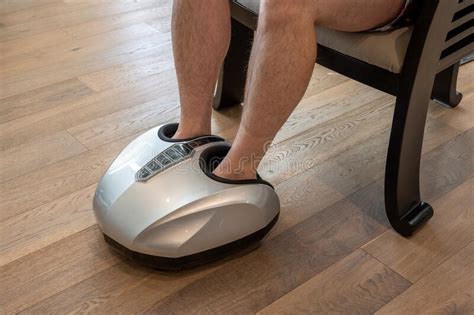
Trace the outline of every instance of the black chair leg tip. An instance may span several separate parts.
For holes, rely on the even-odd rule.
[[[415,231],[422,227],[429,219],[433,217],[434,212],[431,205],[425,202],[420,202],[417,206],[413,207],[403,218],[401,218],[400,222],[394,227],[397,232],[403,236],[408,237],[413,235]]]
[[[459,92],[457,92],[451,99],[447,100],[446,100],[435,98],[433,100],[438,103],[446,107],[450,108],[454,108],[458,106],[461,102],[463,97],[463,94]]]

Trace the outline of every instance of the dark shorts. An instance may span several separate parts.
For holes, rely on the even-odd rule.
[[[387,31],[407,26],[413,24],[414,19],[418,12],[419,7],[418,9],[417,4],[420,2],[417,0],[406,0],[405,6],[401,13],[392,21],[384,26],[373,29],[372,31]]]

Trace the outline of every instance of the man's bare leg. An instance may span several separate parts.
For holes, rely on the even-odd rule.
[[[179,127],[174,137],[176,139],[209,134],[211,130],[211,107],[215,86],[219,72],[230,43],[230,12],[228,0],[175,0],[173,5],[172,30],[173,49],[179,89],[181,112]]]
[[[387,23],[399,14],[405,2],[404,0],[286,0],[262,0],[260,4],[260,13],[257,32],[250,59],[242,120],[231,149],[225,158],[214,171],[215,175],[232,179],[246,179],[255,178],[258,164],[265,153],[265,145],[271,141],[301,99],[308,85],[316,59],[315,25],[320,25],[343,31],[358,31],[367,30]]]

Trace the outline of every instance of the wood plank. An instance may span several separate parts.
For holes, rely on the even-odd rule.
[[[18,145],[80,124],[109,114],[127,108],[155,99],[164,103],[176,98],[177,83],[173,80],[169,80],[167,76],[160,74],[135,83],[88,96],[74,102],[68,102],[63,106],[59,106],[30,115],[19,118],[0,125],[0,150],[4,150]]]
[[[39,59],[31,54],[30,53],[26,53],[19,51],[15,54],[9,54],[9,50],[3,50],[3,46],[0,46],[0,82],[5,79],[3,73],[6,72],[15,72],[19,65],[22,67],[30,67],[38,65]],[[0,93],[0,99],[3,98],[3,90],[1,95]]]
[[[155,100],[127,109],[93,120],[69,129],[68,130],[72,135],[89,148],[94,148],[122,137],[141,132],[161,124],[178,121],[179,115],[179,111],[178,98],[167,100],[166,104],[159,100]]]
[[[154,0],[142,0],[140,1],[129,1],[123,2],[119,1],[109,2],[109,1],[98,3],[92,6],[88,6],[80,10],[76,10],[67,13],[54,16],[50,16],[42,19],[30,21],[20,24],[0,28],[0,41],[5,41],[17,38],[26,37],[51,30],[65,27],[85,22],[103,17],[116,15],[136,10],[158,6],[167,0],[162,0],[158,1]]]
[[[275,189],[280,199],[281,209],[279,223],[274,227],[270,233],[269,238],[271,238],[307,219],[318,212],[323,210],[329,206],[345,198],[345,196],[341,194],[335,189],[325,184],[318,179],[314,172],[310,171],[302,173],[298,176],[293,177],[275,186]],[[332,169],[333,164],[328,163],[320,166],[326,168]]]
[[[0,84],[5,85],[12,82],[25,73],[34,73],[34,70],[48,68],[54,65],[63,65],[68,62],[79,62],[88,57],[97,57],[112,51],[115,47],[119,47],[132,41],[137,41],[143,38],[154,36],[157,41],[164,41],[166,38],[165,34],[160,36],[152,27],[144,23],[141,23],[93,36],[80,39],[71,39],[53,46],[41,49],[36,49],[28,54],[34,57],[29,63],[21,59],[17,61],[13,60],[6,62],[8,66],[0,69]]]
[[[139,10],[133,11],[118,15],[109,16],[70,26],[60,29],[55,29],[26,37],[18,38],[3,42],[0,48],[0,58],[18,55],[20,53],[29,53],[48,48],[68,42],[71,43],[80,39],[128,27],[129,26],[141,23],[151,19],[162,18],[169,19],[171,8],[166,6],[160,6]]]
[[[92,200],[96,185],[92,185],[46,204],[8,219],[0,222],[0,266],[4,265],[24,256],[47,246],[66,237],[96,224],[92,210]]]
[[[69,79],[130,61],[154,55],[158,56],[165,51],[170,49],[170,43],[163,39],[163,34],[155,33],[147,37],[131,40],[118,46],[103,50],[99,53],[88,54],[86,57],[77,59],[73,58],[64,62],[56,63],[46,66],[35,67],[28,71],[15,72],[8,76],[4,75],[0,77],[0,86],[2,90],[1,98],[5,98]],[[73,51],[69,54],[81,54],[80,50]]]
[[[115,87],[127,85],[164,72],[169,78],[169,80],[176,80],[174,72],[174,64],[167,59],[172,57],[172,51],[169,49],[159,56],[151,56],[135,60],[105,69],[78,77],[80,80],[96,91],[101,91]]]
[[[448,111],[450,113],[446,112],[439,116],[437,119],[457,129],[462,131],[470,129],[474,127],[474,93],[470,93],[464,97],[462,103],[455,108]]]
[[[322,66],[316,63],[310,80],[310,81],[306,90],[303,98],[300,104],[305,101],[305,99],[311,96],[316,94],[321,93],[329,89],[338,85],[349,81],[350,79],[344,76],[338,74],[329,69]]]
[[[354,184],[359,189],[375,181],[382,179],[385,173],[385,165],[390,134],[390,128],[381,131],[363,143],[349,147],[335,158],[340,171],[336,173],[332,171],[319,173],[319,175],[322,181],[346,195],[354,192]],[[435,120],[427,120],[426,131],[423,147],[423,154],[426,154],[438,147],[438,146],[455,138],[460,132],[446,125]],[[422,176],[428,172],[423,169]],[[421,166],[424,167],[424,161]],[[431,180],[437,180],[432,177]]]
[[[122,257],[112,252],[102,240],[102,235],[95,226],[65,238],[58,242],[12,262],[0,268],[0,303],[3,307],[6,314],[18,312],[63,290],[78,282],[82,281],[122,260]]]
[[[27,143],[18,146],[7,150],[0,151],[0,183],[2,183],[15,178],[68,158],[74,156],[87,150],[84,146],[66,131],[62,131],[43,138]]]
[[[69,26],[63,29],[66,33],[73,36],[74,38],[79,39],[99,34],[143,22],[146,22],[154,19],[165,18],[167,24],[170,24],[169,20],[171,13],[171,9],[172,1],[166,1],[166,3],[151,7],[127,12],[117,15],[103,17],[78,24]]]
[[[462,131],[472,128],[472,124],[470,124],[474,117],[471,111],[472,105],[474,102],[472,99],[472,95],[474,91],[474,63],[472,62],[460,66],[457,81],[457,91],[463,94],[463,98],[460,104],[455,108],[444,106],[433,100],[429,113],[430,116],[436,118],[445,117],[440,120],[445,122],[452,121],[450,125]],[[450,115],[456,116],[451,120]],[[456,121],[460,119],[460,123]]]
[[[474,240],[474,216],[472,212],[472,205],[474,201],[473,187],[474,179],[472,178],[463,184],[431,204],[435,210],[435,215],[427,224],[427,225],[411,238],[403,238],[390,229],[379,237],[363,247],[364,250],[412,282],[418,281],[436,268],[444,261],[468,244]]]
[[[0,183],[0,199],[1,219],[2,221],[30,210],[42,205],[50,202],[96,183],[111,161],[116,155],[134,136],[128,138],[120,139],[114,142],[77,155],[71,158],[15,178],[9,181]]]
[[[380,134],[335,155],[321,163],[313,165],[312,158],[305,157],[293,170],[297,175],[275,186],[282,204],[282,216],[279,224],[271,233],[276,233],[299,222],[332,203],[341,199],[346,196],[359,205],[367,214],[389,228],[385,213],[383,185],[379,183],[384,174],[389,129]],[[464,163],[460,163],[460,158],[466,151],[463,139],[468,139],[468,136],[453,139],[454,144],[449,144],[449,150],[453,153],[453,157],[446,157],[439,154],[445,151],[445,147],[437,147],[442,143],[450,140],[459,133],[455,130],[432,119],[427,125],[424,150],[430,154],[424,159],[422,183],[424,188],[424,194],[429,200],[452,189],[466,180],[466,172],[469,168],[469,162],[466,158]],[[276,173],[281,172],[278,164]],[[439,168],[440,163],[447,166]],[[312,167],[306,170],[306,164]]]
[[[295,187],[300,187],[298,180],[303,180],[308,185],[303,178],[313,178],[329,188],[328,193],[344,196],[357,205],[369,216],[385,226],[390,227],[385,214],[384,194],[383,185],[388,137],[389,130],[385,130],[380,134],[356,146],[352,147],[290,179],[282,183],[293,180]],[[467,172],[470,168],[469,160],[464,160],[454,157],[454,153],[460,156],[466,152],[466,147],[460,139],[467,139],[467,137],[457,137],[450,139],[458,133],[451,128],[432,119],[428,124],[425,140],[428,146],[424,146],[427,151],[423,158],[421,177],[424,197],[428,202],[461,184],[467,179]],[[458,145],[449,144],[449,148],[453,153],[453,158],[442,154],[446,147],[438,145],[449,140]],[[325,196],[323,192],[315,191],[315,203],[318,203],[317,196]],[[309,211],[305,208],[302,212]],[[444,167],[439,167],[440,163]]]
[[[99,272],[93,276],[83,280],[52,296],[47,298],[36,304],[24,309],[17,314],[37,314],[50,313],[54,308],[54,313],[60,314],[73,313],[89,313],[94,312],[101,304],[119,294],[128,287],[138,285],[149,274],[148,270],[132,264],[122,264],[120,269],[112,267]],[[68,291],[73,293],[67,296]]]
[[[260,249],[238,259],[230,261],[221,268],[160,301],[149,308],[148,312],[159,313],[233,313],[244,314],[256,312],[315,276],[329,266],[347,255],[369,240],[383,231],[382,226],[366,216],[356,207],[345,200],[316,213],[311,217],[265,243]]]
[[[384,190],[384,167],[386,151],[381,152],[379,159],[377,150],[384,146],[371,143],[363,145],[352,152],[347,151],[334,158],[335,166],[327,167],[320,165],[314,168],[314,176],[340,193],[346,195],[349,200],[357,205],[371,217],[386,226],[390,227],[385,213]],[[465,182],[472,174],[472,160],[467,153],[470,147],[469,142],[472,136],[464,133],[451,139],[445,139],[446,134],[450,134],[450,128],[446,129],[437,122],[431,121],[442,128],[433,129],[427,133],[425,138],[431,137],[445,143],[441,144],[425,154],[422,158],[421,179],[422,196],[425,201],[431,202]],[[371,152],[370,156],[366,152]],[[445,152],[450,152],[449,156]]]
[[[78,101],[84,98],[84,97],[93,95],[94,91],[77,79],[71,79],[55,84],[12,97],[0,100],[0,124],[11,120],[58,106],[68,106],[64,104]]]
[[[166,23],[170,20],[169,19],[168,17],[156,17],[158,18],[150,19],[147,22],[147,23],[161,33],[171,32],[171,23]]]
[[[157,299],[163,298],[181,289],[215,270],[217,266],[177,273],[162,273],[127,262],[117,264],[46,299],[26,309],[21,313],[28,314],[38,314],[47,313],[53,310],[57,313],[82,313],[111,314],[115,313],[126,314],[136,314],[145,310],[144,306],[148,306]]]
[[[45,3],[39,6],[29,6],[25,8],[8,13],[4,13],[0,14],[0,19],[5,26],[10,26],[18,24],[25,23],[63,14],[67,14],[73,11],[78,10],[89,7],[95,4],[87,1],[76,1],[68,4],[61,2],[57,2]]]
[[[463,183],[474,175],[473,152],[473,144],[472,140],[474,136],[474,129],[470,129],[458,135],[449,141],[439,146],[428,154],[427,153],[422,161],[421,183],[422,181],[422,195],[432,200],[436,199]]]
[[[468,314],[474,314],[474,243],[472,242],[463,248],[456,254],[444,262],[430,273],[418,281],[414,285],[392,301],[379,310],[377,314]]]
[[[470,62],[461,66],[460,67],[458,77],[458,90],[466,95],[471,95],[474,90],[474,63]],[[468,105],[466,104],[466,106],[470,106]]]
[[[383,98],[367,104],[360,107],[343,116],[308,130],[284,141],[271,146],[270,147],[260,166],[262,175],[273,183],[278,183],[284,180],[316,165],[346,150],[351,147],[356,146],[364,142],[388,128],[390,124],[393,111],[391,104],[392,100],[384,97]],[[306,166],[302,169],[300,165],[303,161]]]
[[[166,99],[162,96],[151,101],[115,112],[96,119],[93,119],[68,129],[73,136],[89,148],[94,148],[119,138],[142,132],[161,124],[179,121],[179,98],[177,93],[171,93]],[[213,127],[213,133],[221,135],[232,128],[234,132],[238,126],[238,120],[234,119],[229,115],[215,113],[212,119]],[[174,76],[174,70],[170,70],[169,74]],[[159,83],[158,81],[155,88],[159,88]]]
[[[47,4],[56,2],[60,2],[62,0],[24,0],[20,1],[16,0],[4,0],[0,2],[0,10],[1,14],[5,14],[8,13],[13,12],[27,8],[31,8],[41,6]]]
[[[450,133],[454,129],[445,126],[431,119],[428,124],[442,127],[433,129],[427,128],[425,139],[429,144],[434,146],[435,142],[428,139],[438,140],[443,143],[423,155],[422,159],[420,176],[422,195],[423,200],[430,202],[437,199],[462,184],[472,176],[473,172],[472,155],[469,153],[472,145],[470,144],[473,135],[471,131],[460,134],[451,139],[445,139],[445,135]],[[332,187],[339,187],[345,191],[349,191],[348,199],[356,204],[370,216],[385,226],[390,227],[385,213],[384,192],[384,163],[377,159],[373,160],[360,158],[361,154],[356,154],[343,164],[340,170],[336,169],[332,172],[321,172],[318,178]],[[379,176],[373,178],[378,179],[370,183],[370,174],[374,174],[374,169],[378,169]],[[368,146],[365,151],[362,146],[361,151],[376,153],[377,147]],[[343,154],[341,158],[337,158],[337,163],[341,164],[349,154]],[[354,193],[353,187],[360,187],[361,184],[366,186]]]
[[[293,137],[314,127],[343,115],[366,104],[370,104],[374,107],[382,106],[388,102],[394,103],[394,98],[379,91],[374,89],[369,89],[364,85],[355,81],[349,80],[339,84],[328,87],[315,94],[311,95],[306,94],[304,99],[300,102],[295,110],[290,116],[276,136],[273,143],[278,143]],[[328,74],[326,81],[333,77],[327,72]],[[318,68],[314,72],[319,73]]]
[[[110,51],[117,47],[121,47],[121,45],[141,40],[156,40],[159,42],[166,42],[170,40],[169,34],[160,34],[154,29],[144,22],[135,24],[90,36],[79,39],[75,38],[67,42],[37,51],[34,55],[40,59],[42,67],[49,64],[55,64],[69,60],[79,61],[83,58],[90,56],[101,55]]]
[[[72,40],[74,38],[63,29],[53,30],[37,34],[24,38],[12,39],[8,41],[2,43],[0,47],[0,60],[8,57],[14,57],[20,54],[25,53],[31,53],[37,50],[43,49],[49,47]]]
[[[309,280],[257,313],[260,314],[362,314],[371,314],[408,288],[412,284],[362,251],[357,249],[356,251]]]

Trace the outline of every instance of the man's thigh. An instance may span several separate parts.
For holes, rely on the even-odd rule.
[[[310,6],[314,16],[315,24],[342,31],[363,31],[382,26],[390,22],[398,16],[405,6],[406,0],[309,0],[305,0],[308,6]]]

